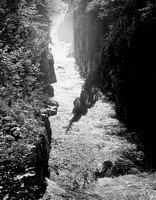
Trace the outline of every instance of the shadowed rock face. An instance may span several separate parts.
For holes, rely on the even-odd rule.
[[[95,16],[94,12],[80,15],[75,14],[75,23],[74,31],[75,51],[76,61],[80,67],[80,71],[83,76],[88,76],[89,72],[96,69],[100,82],[100,87],[104,93],[108,95],[111,100],[115,102],[115,108],[118,119],[125,124],[130,131],[135,131],[139,136],[140,142],[139,146],[142,142],[146,146],[147,158],[153,162],[156,167],[156,161],[152,157],[153,151],[156,152],[155,142],[153,139],[155,135],[155,129],[156,97],[155,93],[156,87],[156,74],[154,49],[156,44],[156,31],[155,22],[156,10],[154,1],[142,0],[144,1],[137,0],[135,5],[131,5],[130,11],[125,14],[127,21],[123,26],[120,31],[116,33],[114,38],[110,42],[106,49],[106,39],[104,34],[102,35],[101,25],[108,34],[106,24]],[[94,31],[92,29],[96,26],[96,33],[98,33],[98,37],[96,36]],[[150,3],[150,7],[146,6]],[[90,26],[90,21],[93,25]],[[94,17],[94,20],[90,20]],[[76,23],[80,21],[82,23]]]
[[[47,113],[46,109],[42,109],[39,114],[42,121],[40,128],[43,128],[41,133],[34,132],[35,137],[32,137],[31,132],[32,131],[28,132],[30,140],[24,140],[23,132],[22,131],[26,129],[25,127],[20,125],[18,121],[14,120],[16,119],[4,113],[0,113],[0,127],[4,134],[6,141],[5,143],[11,147],[12,147],[11,153],[13,154],[12,156],[4,159],[1,153],[0,168],[1,186],[1,190],[0,199],[8,195],[8,199],[22,199],[23,195],[26,195],[25,198],[31,199],[32,195],[35,199],[39,199],[43,194],[45,192],[46,186],[44,182],[45,177],[49,177],[49,166],[48,168],[49,155],[51,147],[51,142],[52,132],[49,120],[49,116],[56,115],[57,111],[53,112],[53,110]],[[51,107],[55,108],[59,107],[57,102],[51,102]],[[25,144],[25,147],[21,146],[17,148],[17,144]],[[18,158],[14,157],[14,152],[18,152]],[[23,151],[23,155],[19,153]],[[21,188],[20,185],[24,185]]]
[[[40,137],[39,141],[36,145],[35,151],[36,171],[36,176],[38,179],[42,177],[46,177],[49,178],[50,174],[48,165],[50,149],[51,149],[51,143],[52,131],[50,126],[49,115],[44,113],[41,114],[43,125],[44,126],[46,131],[45,132],[42,136],[41,134]],[[51,116],[56,114],[52,113]]]
[[[40,64],[41,70],[44,74],[44,83],[47,84],[51,84],[56,82],[57,80],[56,81],[56,76],[54,66],[54,62],[53,55],[50,53],[48,48],[46,48],[43,52],[41,58],[41,66]]]
[[[110,81],[111,85],[110,89],[114,94],[115,105],[117,116],[127,127],[131,131],[136,131],[138,135],[140,140],[140,144],[137,144],[142,148],[141,144],[145,145],[144,151],[149,164],[150,163],[156,167],[156,162],[152,155],[156,151],[155,142],[153,139],[155,136],[155,129],[156,97],[155,93],[156,87],[156,69],[154,65],[155,61],[155,56],[153,50],[156,44],[156,37],[155,20],[156,12],[154,8],[150,10],[151,16],[143,21],[142,20],[142,13],[138,14],[135,23],[135,28],[133,34],[130,38],[128,46],[127,40],[124,36],[120,43],[116,43],[118,38],[114,40],[114,44],[109,48],[110,59],[118,61],[118,66],[113,66],[114,72],[114,79]],[[128,26],[124,29],[132,28],[132,25]],[[118,50],[117,56],[112,55]],[[110,71],[108,65],[106,70]],[[107,83],[109,82],[107,78]],[[106,78],[106,75],[103,76]],[[138,7],[140,6],[138,3]],[[116,86],[113,88],[112,86]]]
[[[79,67],[80,74],[84,77],[85,77],[97,67],[98,61],[99,63],[98,58],[94,58],[99,51],[100,53],[101,47],[101,39],[103,34],[103,30],[102,25],[99,20],[96,13],[90,14],[82,14],[74,12],[74,53],[76,61]]]
[[[51,87],[51,84],[57,82],[54,66],[54,62],[53,55],[50,53],[49,48],[45,48],[45,49],[42,54],[41,57],[40,68],[43,73],[44,74],[43,79],[45,86],[44,84],[44,89],[45,93],[47,93],[50,97],[54,96],[54,89],[52,85]]]
[[[103,162],[100,170],[98,169],[94,172],[95,180],[97,180],[99,178],[110,177],[112,175],[113,163],[112,162],[108,160],[108,161]]]
[[[80,97],[79,97],[75,99],[73,103],[74,105],[74,107],[72,113],[75,115],[80,115],[78,114],[85,115],[87,112],[87,107],[84,102],[81,101]]]

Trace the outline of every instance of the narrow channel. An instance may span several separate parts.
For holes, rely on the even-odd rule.
[[[101,167],[104,162],[108,161],[115,163],[121,156],[123,152],[130,148],[136,148],[126,140],[112,133],[117,133],[124,129],[115,117],[115,113],[112,103],[106,101],[106,99],[103,95],[97,102],[93,108],[89,109],[87,115],[82,117],[79,122],[75,122],[68,132],[66,134],[65,132],[69,122],[72,117],[73,102],[75,98],[79,96],[84,81],[80,76],[75,63],[75,59],[72,57],[68,57],[71,45],[68,43],[61,42],[54,40],[53,52],[55,63],[55,67],[57,78],[57,83],[54,84],[55,95],[54,99],[59,102],[58,114],[51,118],[51,124],[53,131],[53,135],[52,146],[49,164],[51,171],[51,179],[61,186],[69,186],[73,188],[76,187],[89,190],[92,188],[94,181],[94,173],[96,169]]]

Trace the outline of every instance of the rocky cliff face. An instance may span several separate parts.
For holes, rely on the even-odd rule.
[[[7,0],[0,3],[0,11],[1,15],[0,22],[0,50],[1,54],[0,63],[0,181],[0,199],[21,199],[40,199],[45,191],[46,184],[44,184],[45,178],[49,176],[48,162],[51,143],[51,129],[49,120],[49,116],[57,114],[57,103],[51,102],[45,93],[49,94],[49,90],[48,90],[52,83],[56,82],[56,78],[54,70],[54,63],[52,55],[49,52],[48,45],[49,41],[50,23],[47,7],[48,5],[46,1],[38,2],[40,1],[13,1]],[[52,89],[50,96],[53,96],[53,91]]]
[[[23,196],[31,199],[38,199],[44,194],[46,187],[45,181],[45,177],[49,177],[49,168],[48,166],[49,154],[51,146],[51,139],[52,133],[49,120],[49,116],[55,115],[57,112],[57,106],[59,105],[52,101],[50,107],[41,111],[40,117],[42,124],[40,127],[40,132],[38,129],[38,133],[32,132],[36,129],[31,125],[29,128],[29,138],[25,135],[26,127],[20,125],[19,121],[12,117],[1,112],[0,117],[0,126],[3,133],[0,134],[1,150],[7,148],[5,152],[1,157],[0,163],[1,191],[0,197],[7,199],[22,199]],[[49,112],[50,108],[53,109],[53,112]],[[35,119],[32,123],[36,123]],[[36,134],[33,137],[32,134]],[[26,118],[25,122],[28,120]],[[27,127],[29,126],[27,123]]]
[[[98,79],[99,80],[94,79],[98,88],[100,88],[109,98],[115,102],[115,107],[117,116],[127,127],[131,131],[136,131],[140,139],[147,148],[146,148],[149,160],[153,160],[149,152],[156,151],[153,140],[154,134],[154,125],[156,109],[155,103],[156,101],[155,93],[156,85],[156,70],[154,66],[155,60],[154,52],[153,50],[156,44],[156,39],[155,18],[156,14],[155,3],[152,1],[138,1],[134,4],[128,4],[118,17],[120,21],[116,20],[113,25],[115,24],[114,28],[109,27],[110,24],[107,22],[107,18],[99,19],[94,12],[79,14],[76,13],[74,19],[75,25],[74,29],[75,53],[76,61],[80,67],[80,71],[83,76],[88,75],[92,70]],[[85,82],[89,82],[88,78]]]
[[[42,100],[42,109],[38,110],[30,104],[23,102],[19,102],[19,105],[12,105],[12,108],[8,107],[5,107],[3,101],[1,102],[2,108],[0,108],[0,141],[1,147],[0,162],[1,192],[0,197],[7,199],[22,199],[22,196],[26,196],[30,199],[38,199],[44,194],[46,187],[45,181],[45,177],[49,177],[49,166],[48,168],[49,155],[51,147],[51,142],[52,132],[49,120],[49,117],[57,114],[58,103],[54,101],[51,101],[46,98]],[[52,91],[47,87],[50,87],[52,83],[56,82],[56,78],[54,70],[54,66],[53,57],[46,50],[42,53],[41,68],[45,75],[44,76],[45,91],[48,95],[51,91],[51,97],[53,94],[53,89]]]
[[[100,52],[101,48],[101,41],[103,32],[101,24],[98,18],[97,13],[89,14],[82,14],[75,12],[74,15],[74,46],[75,58],[80,70],[81,76],[85,77],[98,66],[99,62],[98,53]]]
[[[41,58],[40,64],[40,68],[44,75],[43,79],[44,83],[44,89],[45,93],[47,93],[50,97],[54,96],[54,90],[52,85],[51,84],[56,82],[57,81],[54,67],[54,62],[53,55],[51,53],[49,48],[47,46],[42,53]]]

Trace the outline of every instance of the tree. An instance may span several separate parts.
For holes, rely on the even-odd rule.
[[[40,64],[42,52],[47,49],[50,37],[50,22],[47,9],[48,2],[43,0],[6,0],[0,2],[0,84],[0,167],[1,185],[2,193],[0,194],[0,198],[11,199],[23,199],[23,196],[29,199],[40,198],[43,191],[43,185],[39,179],[37,184],[35,181],[37,169],[36,170],[36,160],[34,150],[41,137],[45,133],[45,129],[41,120],[40,109],[47,106],[48,98],[43,92],[44,73],[42,73]],[[24,187],[20,187],[23,183]]]

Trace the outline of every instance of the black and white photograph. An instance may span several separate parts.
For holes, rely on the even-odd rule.
[[[156,69],[156,0],[0,0],[0,200],[156,200]]]

